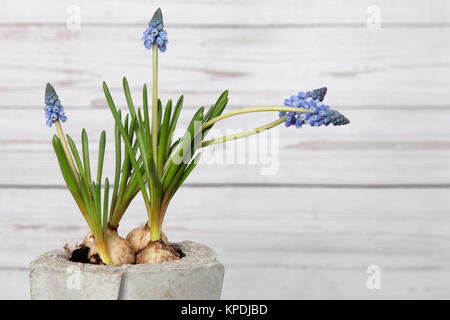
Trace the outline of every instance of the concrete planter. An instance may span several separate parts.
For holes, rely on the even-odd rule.
[[[185,255],[182,259],[163,263],[118,266],[110,266],[76,263],[69,261],[69,255],[61,249],[45,253],[31,262],[30,267],[30,279],[31,299],[109,299],[113,300],[124,299],[219,299],[221,292],[224,274],[224,266],[217,260],[214,250],[204,245],[188,241],[174,244],[180,248]]]

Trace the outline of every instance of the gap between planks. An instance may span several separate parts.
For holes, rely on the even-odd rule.
[[[169,28],[178,29],[288,29],[335,28],[362,28],[367,29],[367,23],[344,23],[308,23],[262,24],[183,24],[171,23]],[[382,24],[383,29],[400,28],[450,28],[450,22],[438,22],[434,23],[430,22],[422,23],[412,23],[402,22],[398,23],[390,22],[386,22]],[[7,22],[5,23],[0,23],[0,28],[7,28],[16,27],[20,28],[35,27],[43,27],[62,28],[67,29],[67,23],[51,22]],[[88,22],[82,24],[82,28],[103,28],[108,27],[117,28],[115,27],[127,28],[142,27],[143,23],[113,23],[109,22],[101,23]]]
[[[450,189],[450,183],[395,183],[373,184],[333,183],[187,183],[183,184],[184,188],[263,188],[286,188],[309,189]],[[26,184],[0,184],[0,189],[66,189],[66,185],[48,185]]]

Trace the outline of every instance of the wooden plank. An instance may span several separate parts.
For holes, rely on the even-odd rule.
[[[127,0],[115,1],[61,0],[57,2],[46,0],[37,2],[30,0],[4,3],[0,16],[0,20],[4,23],[66,23],[66,19],[73,13],[66,12],[71,5],[77,5],[81,10],[81,22],[86,24],[115,23],[121,24],[130,23],[146,24],[155,9],[160,5],[165,15],[165,22],[170,25],[177,24],[214,25],[250,25],[273,24],[277,25],[296,24],[306,24],[355,23],[362,26],[366,25],[368,7],[375,4],[380,8],[381,21],[385,23],[403,23],[407,24],[424,23],[448,23],[450,19],[448,4],[445,0],[433,0],[425,2],[417,0],[407,0],[395,1],[381,0],[374,2],[370,0],[322,0],[318,1],[306,0],[301,1],[291,0],[284,0],[282,4],[276,2],[251,0],[239,1],[197,1],[193,0],[173,1],[149,1]]]
[[[300,129],[279,127],[259,136],[206,148],[201,163],[189,178],[189,183],[292,183],[323,184],[338,183],[371,185],[391,183],[425,184],[448,183],[450,179],[450,133],[447,121],[450,117],[450,110],[408,110],[349,110],[344,112],[352,121],[350,125],[342,127],[304,128]],[[0,185],[64,185],[50,142],[55,130],[45,127],[41,109],[31,110],[0,110],[0,152],[2,164],[0,168]],[[112,141],[113,120],[108,110],[68,110],[69,120],[64,126],[66,133],[71,134],[79,146],[81,129],[87,127],[92,155],[96,157],[99,133],[103,129],[108,130],[105,168],[105,176],[113,176],[114,164],[114,147]],[[273,120],[278,115],[271,113],[260,113],[252,116],[244,116],[226,120],[211,132],[212,137],[250,128]],[[176,135],[181,135],[194,111],[185,109],[180,116],[180,130]],[[10,119],[34,119],[22,127]]]
[[[28,272],[28,268],[18,268],[16,269],[0,269],[0,279],[2,282],[2,286],[0,290],[0,299],[5,300],[25,300],[30,299],[29,285]]]
[[[220,260],[227,266],[223,298],[442,298],[449,296],[448,279],[450,243],[448,236],[450,222],[448,202],[444,201],[447,190],[374,190],[274,188],[266,191],[256,188],[196,188],[183,190],[173,199],[164,228],[172,241],[191,240],[205,243],[216,249]],[[74,243],[82,238],[86,228],[67,190],[29,190],[3,189],[0,195],[0,267],[0,276],[4,279],[6,288],[14,281],[18,281],[14,295],[24,297],[28,292],[25,283],[24,269],[32,258],[45,251],[61,246],[66,242]],[[146,220],[142,201],[135,201],[121,222],[120,233],[124,234],[133,227]],[[382,271],[382,290],[370,291],[365,287],[367,266],[377,264]],[[246,278],[246,287],[241,285]],[[276,297],[273,292],[281,293]]]
[[[382,290],[368,290],[365,285],[367,275],[364,267],[354,270],[322,270],[315,268],[272,268],[262,269],[255,273],[255,268],[252,266],[247,268],[230,268],[226,269],[225,279],[222,299],[345,299],[444,299],[449,296],[441,282],[447,280],[448,269],[440,270],[416,270],[412,271],[400,270],[387,270],[382,273]]]
[[[449,107],[450,96],[446,80],[450,70],[450,28],[419,28],[412,31],[408,28],[374,31],[355,28],[333,28],[307,29],[286,28],[281,30],[268,27],[253,29],[238,28],[232,31],[226,28],[182,28],[170,33],[170,48],[160,59],[160,84],[161,96],[165,101],[170,97],[175,99],[183,92],[186,96],[186,104],[192,106],[211,105],[224,89],[230,89],[230,106],[278,104],[297,91],[328,85],[328,102],[338,106],[382,106]],[[143,83],[151,80],[150,53],[144,49],[139,39],[142,27],[110,27],[84,28],[74,33],[61,27],[32,27],[0,27],[0,58],[2,71],[0,77],[1,106],[5,107],[41,105],[45,82],[52,81],[61,96],[63,104],[84,107],[106,106],[101,86],[102,80],[106,80],[119,103],[124,104],[121,81],[122,75],[127,75],[135,97],[140,97]],[[292,42],[301,35],[301,45]]]
[[[240,164],[236,161],[232,164],[220,164],[217,155],[210,155],[206,161],[204,156],[202,161],[190,176],[187,181],[188,184],[212,184],[216,185],[229,184],[257,184],[261,186],[275,184],[308,185],[328,185],[333,184],[355,186],[369,186],[406,184],[407,185],[448,185],[450,178],[450,151],[442,151],[416,150],[410,151],[388,151],[366,152],[344,151],[329,152],[308,150],[292,153],[280,152],[279,165],[275,162],[277,158],[271,155],[260,158],[267,162],[258,162],[254,164],[247,162]],[[8,186],[64,186],[64,182],[54,155],[50,153],[41,154],[22,152],[7,154],[2,154],[2,166],[0,170],[0,184]],[[105,163],[104,175],[112,178],[114,164],[111,160]]]
[[[367,109],[354,109],[338,108],[352,121],[349,125],[337,127],[331,125],[327,127],[323,126],[318,128],[307,126],[300,129],[293,127],[287,128],[282,124],[268,132],[278,132],[282,145],[295,149],[300,142],[300,147],[305,147],[304,143],[322,142],[322,145],[311,145],[308,149],[339,149],[331,145],[335,143],[351,141],[390,143],[435,142],[435,144],[414,146],[420,149],[447,149],[450,136],[450,129],[447,125],[447,120],[450,116],[450,110],[429,110],[424,106],[423,110]],[[0,152],[8,152],[16,150],[27,151],[46,152],[51,149],[49,142],[56,131],[54,127],[48,128],[45,123],[43,104],[34,109],[26,110],[16,109],[0,110],[0,130],[4,133],[0,138]],[[108,142],[112,144],[114,120],[109,109],[89,109],[83,110],[66,107],[65,111],[68,116],[67,122],[63,124],[64,130],[72,136],[75,141],[79,141],[82,128],[86,128],[91,142],[98,142],[101,130],[105,129],[108,134]],[[238,115],[218,122],[212,129],[206,138],[218,137],[235,132],[250,129],[278,119],[278,112],[273,111]],[[182,135],[196,110],[187,108],[181,111],[175,138]],[[26,125],[21,126],[17,124],[22,119],[27,119]],[[406,146],[399,145],[397,149],[411,149]],[[381,144],[376,149],[390,148]],[[356,149],[351,146],[340,146],[346,149]],[[323,145],[325,140],[329,140],[328,145]],[[225,112],[237,109],[227,108]],[[365,146],[359,146],[362,150]],[[261,134],[266,136],[267,132]],[[121,109],[126,112],[126,108]]]

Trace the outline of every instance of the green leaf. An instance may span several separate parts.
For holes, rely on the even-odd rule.
[[[100,137],[99,146],[98,162],[97,169],[97,184],[99,184],[100,186],[102,174],[103,168],[104,157],[105,153],[106,139],[106,132],[103,130]]]
[[[141,154],[141,156],[143,160],[145,172],[147,177],[151,176],[149,171],[150,169],[150,162],[154,163],[153,162],[149,160],[146,147],[145,144],[145,139],[143,135],[143,131],[141,127],[138,127],[136,133],[138,144]]]
[[[221,107],[228,98],[228,90],[226,90],[220,95],[215,104],[211,106],[204,118],[204,122],[206,122],[215,117],[219,116],[223,111],[223,109]]]
[[[201,152],[197,154],[197,155],[190,163],[179,180],[176,186],[173,191],[172,196],[176,193],[176,192],[181,186],[185,181],[190,174],[194,169],[198,163],[201,157]]]
[[[214,110],[215,105],[214,104],[212,105],[211,106],[207,112],[204,117],[204,121],[208,121],[209,120],[206,120],[210,118],[212,113]]]
[[[96,217],[94,211],[93,201],[90,195],[91,194],[92,194],[91,190],[89,187],[85,188],[85,187],[88,183],[80,174],[79,176],[80,182],[81,188],[80,188],[83,201],[86,206],[86,208],[88,215],[89,216],[85,217],[88,223],[92,233],[95,235],[97,234],[96,221]]]
[[[107,177],[105,180],[104,192],[103,215],[103,224],[102,222],[103,228],[103,233],[106,234],[107,223],[108,213],[109,192],[109,181]]]
[[[72,194],[77,203],[81,200],[81,197],[76,180],[71,169],[68,161],[64,152],[64,150],[58,137],[54,135],[52,142],[53,147],[64,179],[69,190]]]
[[[195,151],[192,147],[194,143],[194,133],[197,129],[198,123],[202,121],[204,108],[202,106],[194,115],[184,135],[182,140],[174,150],[171,155],[168,161],[167,167],[164,171],[162,180],[163,186],[167,186],[171,181],[173,177],[176,173],[179,166],[183,163],[188,162]],[[188,153],[184,154],[187,149]],[[174,161],[177,156],[176,162]]]
[[[101,201],[101,195],[100,184],[93,182],[92,184],[92,188],[94,203],[95,223],[99,231],[102,230],[101,225],[102,220]]]
[[[172,115],[168,132],[168,136],[165,153],[165,158],[167,158],[169,154],[175,129],[176,129],[177,122],[183,105],[184,97],[185,96],[181,95],[176,104],[173,115]]]
[[[82,142],[83,160],[84,166],[87,183],[90,184],[92,180],[91,179],[90,163],[89,156],[89,150],[88,139],[87,134],[85,129],[83,127],[82,134]]]
[[[136,113],[132,99],[128,83],[126,77],[123,77],[123,87],[127,103],[130,113],[132,118],[137,116]]]
[[[86,174],[77,149],[75,144],[72,138],[68,135],[67,136],[68,143],[74,158],[78,168],[79,174],[83,177],[86,184],[86,187],[88,187],[87,182],[88,181],[86,175]]]
[[[143,89],[143,108],[144,116],[145,128],[145,132],[146,144],[150,146],[151,146],[151,136],[150,125],[149,114],[148,105],[147,88],[146,84],[144,84]]]
[[[85,175],[83,165],[80,158],[78,151],[74,142],[72,138],[67,134],[66,136],[68,141],[69,146],[71,150],[73,156],[75,160],[78,170],[83,177]]]
[[[156,159],[155,159],[154,163],[147,158],[148,149],[145,144],[146,140],[144,139],[144,135],[142,127],[142,117],[138,117],[140,118],[136,126],[136,136],[144,165],[145,166],[149,184],[151,190],[156,187],[154,183],[158,184],[159,182],[155,169]],[[124,76],[123,81],[123,85],[128,107],[133,120],[136,116],[136,112],[132,100],[127,80]],[[127,140],[130,141],[130,149],[132,149],[131,144],[131,140]],[[135,159],[136,165],[139,163]]]
[[[179,170],[175,176],[172,180],[170,184],[164,191],[163,204],[162,203],[163,209],[163,215],[162,220],[164,217],[165,211],[166,211],[170,201],[189,175],[193,170],[198,163],[202,153],[198,153],[196,157],[190,162],[189,166],[184,165],[180,166]]]
[[[169,154],[170,154],[174,151],[178,144],[182,141],[182,137],[181,137],[177,139],[172,145],[169,150]]]
[[[179,165],[174,164],[176,163],[171,163],[162,178],[163,190],[163,192],[167,192],[166,191],[172,181],[173,178],[176,174],[179,168]]]
[[[148,212],[150,210],[150,206],[149,199],[141,173],[135,157],[136,156],[128,136],[128,134],[123,126],[116,108],[108,88],[105,82],[103,82],[103,87],[104,93],[111,111],[115,120],[116,124],[118,124],[121,135],[123,140],[125,144],[126,150],[130,159],[134,169],[137,174],[136,175],[146,206]]]
[[[144,122],[142,116],[141,110],[139,107],[137,111],[138,119],[138,127],[142,128],[142,130],[145,137],[144,126]]]
[[[202,107],[198,109],[198,110],[194,115],[189,124],[185,134],[181,142],[181,148],[178,153],[184,160],[185,155],[186,156],[191,156],[195,150],[192,150],[192,148],[187,148],[194,143],[194,136],[195,132],[198,128],[199,122],[202,122],[203,116],[204,107]],[[183,153],[187,150],[188,150],[190,154],[191,155],[187,155]]]
[[[115,171],[113,191],[111,201],[111,205],[109,219],[110,220],[112,219],[113,213],[115,208],[118,195],[119,185],[120,181],[121,163],[121,141],[120,132],[117,124],[115,124],[115,131],[114,129],[115,135]],[[121,120],[121,113],[119,110],[119,117]],[[127,121],[128,117],[127,119],[126,117],[126,123]]]
[[[158,150],[158,174],[162,175],[161,174],[163,170],[164,161],[166,160],[165,158],[165,154],[166,146],[168,143],[167,135],[168,135],[170,116],[171,118],[172,102],[170,99],[166,105],[163,122],[161,126],[160,133],[159,145]]]
[[[228,89],[221,94],[221,95],[216,102],[214,106],[212,106],[208,112],[209,114],[207,118],[205,115],[203,122],[204,123],[222,114],[228,102]],[[211,126],[202,131],[202,139],[204,139],[209,131],[212,127],[213,126]]]
[[[142,130],[142,117],[140,123],[138,123],[136,127],[136,135],[138,142],[139,147],[144,163],[146,159],[145,158],[147,155],[147,149],[145,145],[145,142]],[[132,119],[136,117],[136,112],[132,100],[127,80],[124,76],[123,81],[123,85],[127,103]],[[151,174],[154,172],[156,172],[153,165],[149,167],[150,164],[147,160],[147,165],[144,164],[147,169],[147,174]],[[151,179],[149,177],[149,183],[150,185],[154,182],[157,177],[153,175]],[[130,144],[130,149],[132,153],[131,139],[127,139]],[[135,155],[133,155],[135,161],[137,166],[137,162],[135,159]],[[105,88],[105,83],[104,88]],[[136,172],[136,167],[135,170]],[[112,102],[112,98],[111,99]]]
[[[177,170],[175,174],[170,180],[168,179],[164,182],[166,182],[163,187],[163,192],[165,195],[165,197],[170,198],[170,196],[174,188],[177,184],[178,181],[184,172],[185,168],[186,170],[187,164],[185,163],[181,163],[177,168]]]
[[[157,120],[158,126],[158,140],[160,135],[159,131],[160,132],[162,116],[162,103],[160,99],[158,99],[158,112],[157,116],[158,116]]]

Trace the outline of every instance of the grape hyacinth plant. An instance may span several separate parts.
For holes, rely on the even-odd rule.
[[[61,125],[67,118],[56,92],[50,84],[47,85],[45,99],[45,115],[49,126],[55,124],[57,132],[52,141],[62,173],[68,188],[76,202],[91,231],[79,247],[72,252],[72,257],[84,254],[86,262],[118,265],[123,264],[163,262],[180,259],[183,255],[171,245],[162,231],[163,222],[171,200],[196,166],[201,156],[201,149],[212,145],[250,136],[268,130],[284,123],[286,127],[294,125],[299,128],[306,124],[316,127],[332,125],[337,126],[349,124],[349,120],[344,116],[323,103],[327,91],[326,87],[296,94],[284,101],[284,106],[271,106],[243,108],[224,113],[228,100],[228,91],[224,91],[209,109],[202,107],[197,110],[188,125],[183,136],[174,140],[174,134],[183,105],[183,95],[174,103],[170,100],[164,104],[158,97],[158,52],[166,53],[168,41],[161,10],[157,9],[142,37],[145,48],[151,50],[152,58],[152,97],[149,103],[147,85],[143,85],[141,106],[137,106],[132,98],[127,78],[123,77],[123,85],[128,111],[123,120],[121,115],[124,111],[118,110],[106,83],[103,81],[103,90],[115,123],[115,172],[111,200],[109,200],[109,182],[107,178],[102,182],[102,172],[105,150],[106,132],[101,132],[96,179],[91,179],[88,142],[86,131],[82,130],[82,160],[72,138],[68,135],[64,136]],[[256,112],[279,112],[278,119],[258,127],[218,138],[206,140],[207,133],[215,124],[225,119],[247,113]],[[139,192],[142,197],[147,213],[147,223],[132,230],[124,240],[116,233],[119,223],[131,202]]]
[[[85,128],[82,132],[81,136],[82,146],[82,159],[73,140],[69,135],[65,136],[62,130],[61,121],[65,122],[67,118],[64,113],[62,106],[54,88],[48,82],[45,92],[45,105],[44,109],[47,120],[46,125],[55,124],[57,131],[52,140],[52,144],[65,182],[88,225],[91,231],[84,239],[79,248],[74,251],[72,256],[74,260],[119,265],[135,263],[135,254],[128,242],[118,236],[117,229],[120,221],[125,211],[138,191],[131,190],[128,185],[131,179],[129,161],[127,157],[121,163],[121,151],[120,134],[116,127],[115,133],[116,149],[116,171],[111,200],[109,204],[109,196],[110,186],[108,178],[105,178],[103,186],[103,200],[101,191],[102,185],[102,174],[106,142],[106,134],[103,130],[100,136],[96,179],[92,180],[89,151],[88,138]],[[126,116],[124,125],[127,129],[130,136],[134,133],[135,121],[131,121],[130,126],[128,116]],[[50,111],[54,114],[49,116]],[[58,117],[53,115],[58,113]]]

